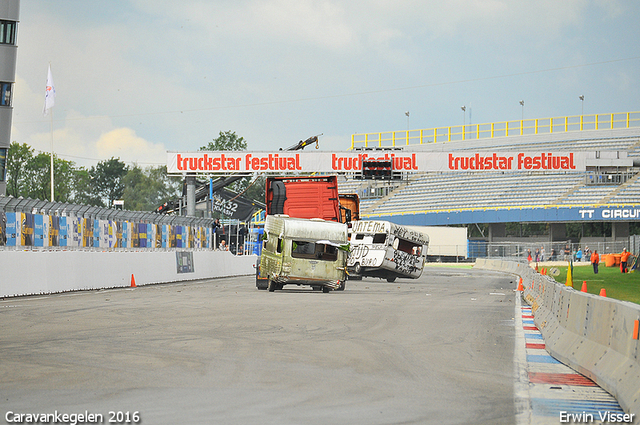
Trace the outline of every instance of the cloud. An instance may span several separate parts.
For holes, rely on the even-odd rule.
[[[95,144],[96,151],[99,157],[104,158],[116,157],[127,163],[132,162],[142,166],[151,165],[161,165],[166,164],[166,150],[162,144],[154,144],[136,135],[135,131],[129,128],[117,128],[102,135]]]

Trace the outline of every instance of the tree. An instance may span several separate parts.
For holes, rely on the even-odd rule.
[[[201,151],[244,151],[248,148],[245,138],[238,136],[235,132],[227,131],[225,132],[220,132],[218,137],[214,139],[205,146],[200,148]],[[252,177],[244,177],[239,180],[229,185],[229,189],[239,193],[245,191],[244,196],[250,199],[264,202],[265,191],[264,186],[265,177],[257,177],[261,181],[257,181],[249,188]]]
[[[122,198],[125,188],[123,180],[128,171],[128,167],[118,158],[112,157],[111,159],[98,162],[96,166],[91,168],[89,172],[93,182],[93,186],[98,194],[102,197],[108,207],[112,207],[114,200]]]
[[[79,167],[73,171],[73,182],[72,186],[73,194],[73,202],[77,204],[91,205],[96,206],[105,207],[104,203],[100,196],[96,192],[89,170],[83,167]]]
[[[44,200],[50,198],[51,190],[51,158],[49,153],[42,152],[34,156],[32,148],[25,144],[21,145],[15,142],[10,145],[7,161],[7,193],[12,196],[17,197],[21,196],[31,198]],[[72,177],[75,164],[70,161],[63,160],[54,156],[54,196],[56,201],[68,202],[72,193]]]
[[[12,142],[8,150],[6,170],[7,186],[7,195],[10,195],[14,197],[25,196],[26,192],[26,184],[28,180],[25,170],[27,165],[33,157],[33,149],[25,143],[19,144],[16,142]]]
[[[228,131],[224,132],[221,131],[218,137],[214,139],[205,146],[200,148],[201,151],[243,151],[247,149],[247,143],[243,137],[239,137],[235,132]]]
[[[136,165],[129,169],[123,180],[125,188],[123,194],[126,209],[130,210],[145,211],[152,211],[165,202],[179,196],[181,187],[181,177],[169,177],[166,172],[166,166],[143,169]]]

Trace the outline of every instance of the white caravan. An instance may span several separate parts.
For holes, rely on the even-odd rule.
[[[398,277],[417,279],[421,275],[426,259],[429,241],[429,236],[417,230],[385,221],[376,221],[364,220],[362,221],[354,221],[350,230],[350,252],[347,262],[347,270],[351,279],[356,279],[366,276],[383,278],[392,283]]]

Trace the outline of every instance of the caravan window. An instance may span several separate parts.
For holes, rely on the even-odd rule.
[[[315,259],[327,261],[333,261],[337,260],[337,253],[338,249],[334,246],[305,241],[298,241],[294,240],[292,243],[292,258],[298,258]]]
[[[421,255],[422,247],[421,245],[401,238],[396,238],[393,243],[394,250],[402,251],[408,254],[417,255]]]
[[[384,244],[386,240],[386,233],[378,233],[373,236],[373,244]]]

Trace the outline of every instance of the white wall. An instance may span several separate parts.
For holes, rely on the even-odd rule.
[[[203,250],[193,252],[194,273],[177,273],[176,251],[104,251],[16,251],[6,250],[0,252],[0,297],[53,293],[76,290],[109,288],[130,286],[132,274],[137,286],[149,284],[244,275],[249,275],[255,273],[256,256],[235,256],[228,252]]]

